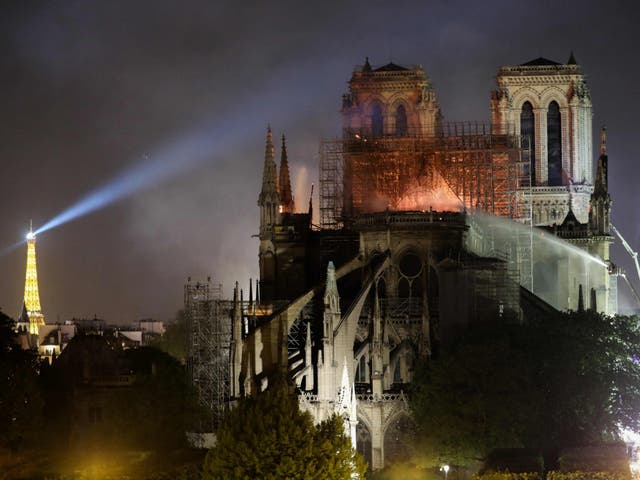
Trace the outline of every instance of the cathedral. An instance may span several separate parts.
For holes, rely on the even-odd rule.
[[[373,65],[368,60],[353,71],[347,92],[342,96],[342,138],[321,142],[318,226],[312,222],[314,205],[293,198],[285,137],[278,168],[272,130],[267,131],[262,183],[259,195],[259,280],[246,299],[237,287],[226,311],[231,319],[226,357],[228,390],[220,396],[227,401],[264,390],[273,374],[285,370],[296,381],[301,406],[319,422],[336,412],[344,417],[345,431],[374,470],[403,459],[412,438],[413,426],[408,405],[412,379],[417,364],[438,356],[441,349],[472,323],[500,319],[505,322],[520,322],[548,312],[589,308],[611,314],[617,312],[616,269],[609,259],[611,200],[607,186],[606,132],[602,132],[600,154],[593,174],[591,97],[582,70],[573,56],[564,64],[541,58],[519,65],[499,67],[495,91],[491,95],[491,124],[445,122],[432,85],[421,66]],[[197,300],[186,295],[185,303]]]

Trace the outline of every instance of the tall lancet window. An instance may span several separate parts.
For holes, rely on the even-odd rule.
[[[559,106],[557,102],[553,101],[549,104],[547,116],[548,162],[548,185],[553,186],[558,186],[562,185],[562,163],[561,130],[561,116]]]
[[[535,125],[533,108],[530,102],[527,101],[523,104],[520,119],[520,127],[523,145],[523,148],[529,148],[530,154],[530,177],[532,186],[536,184],[536,165],[535,161],[536,157],[535,152]]]
[[[371,122],[372,134],[375,138],[383,135],[384,130],[382,109],[380,105],[376,103],[373,105],[372,112]]]
[[[396,114],[396,136],[406,136],[408,132],[406,111],[405,106],[401,105],[397,107]]]

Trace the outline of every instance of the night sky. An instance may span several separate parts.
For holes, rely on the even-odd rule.
[[[317,181],[319,138],[339,135],[341,98],[354,66],[369,56],[372,63],[422,64],[432,81],[445,119],[489,121],[489,100],[499,66],[519,64],[540,56],[565,63],[572,49],[587,75],[594,106],[594,142],[603,123],[607,124],[613,221],[636,250],[640,248],[639,174],[637,149],[640,103],[640,14],[635,2],[484,1],[480,2],[326,2],[235,2],[207,1],[172,2],[158,1],[123,2],[5,2],[0,9],[0,153],[2,188],[0,192],[0,309],[16,318],[22,305],[27,245],[4,251],[25,237],[31,217],[36,229],[85,196],[134,170],[139,182],[127,186],[136,193],[38,236],[37,247],[41,303],[48,322],[95,315],[112,323],[127,323],[142,318],[170,319],[181,306],[186,278],[203,279],[210,275],[222,283],[228,296],[236,279],[244,285],[257,274],[258,193],[260,187],[266,125],[270,123],[276,137],[286,132],[297,205],[306,205],[311,182]],[[618,244],[612,254],[638,284],[630,258]],[[140,164],[153,166],[138,172]]]

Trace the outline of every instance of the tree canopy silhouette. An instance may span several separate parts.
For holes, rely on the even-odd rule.
[[[205,462],[203,479],[309,479],[348,480],[355,474],[364,479],[365,466],[361,457],[352,448],[350,440],[343,434],[342,417],[335,416],[315,427],[309,413],[299,411],[297,396],[285,381],[278,381],[265,392],[240,400],[237,406],[227,414],[217,432],[217,445],[209,451]]]
[[[636,430],[640,427],[640,324],[637,317],[609,317],[589,311],[567,313],[522,325],[497,322],[472,327],[438,359],[418,370],[412,403],[425,451],[433,452],[432,457],[424,460],[435,464],[442,462],[469,466],[495,448],[529,447],[552,448],[598,443],[618,439],[620,426]]]

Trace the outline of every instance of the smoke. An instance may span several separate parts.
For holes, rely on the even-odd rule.
[[[303,165],[300,165],[292,168],[294,175],[293,185],[294,193],[294,197],[296,208],[296,212],[301,213],[307,212],[308,208],[308,200],[310,195],[311,185],[309,181],[309,175],[307,167]]]

